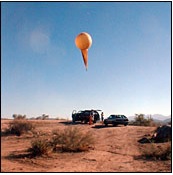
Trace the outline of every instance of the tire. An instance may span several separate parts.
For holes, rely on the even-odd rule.
[[[73,118],[72,122],[73,120],[73,123],[75,123],[75,119]]]
[[[115,123],[113,123],[113,126],[117,126],[117,124]]]
[[[106,122],[105,124],[106,128],[108,125]]]

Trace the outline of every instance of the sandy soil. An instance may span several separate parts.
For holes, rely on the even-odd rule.
[[[151,134],[155,129],[155,127],[129,126],[121,126],[114,127],[110,126],[106,127],[100,123],[95,124],[97,125],[80,124],[76,124],[72,127],[79,127],[86,131],[91,130],[94,136],[97,141],[94,149],[87,152],[73,153],[50,153],[49,156],[45,156],[32,158],[27,158],[27,150],[31,145],[31,140],[35,139],[33,134],[26,134],[19,136],[1,136],[1,172],[171,172],[171,160],[164,161],[156,160],[149,160],[142,157],[140,149],[146,145],[136,142],[140,139],[147,134]],[[72,125],[70,121],[52,120],[43,120],[45,121],[37,120],[33,120],[37,125],[37,131],[45,133],[45,137],[50,137],[52,130],[59,128],[62,129],[71,125]],[[9,120],[1,120],[1,131],[8,127]]]

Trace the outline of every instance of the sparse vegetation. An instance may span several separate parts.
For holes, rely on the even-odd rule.
[[[35,140],[31,142],[31,148],[28,149],[28,150],[34,157],[36,156],[47,155],[51,148],[50,146],[50,142],[46,139],[38,139],[36,140]]]
[[[53,149],[54,151],[58,149],[62,150],[60,151],[75,152],[86,151],[90,149],[93,145],[94,143],[94,139],[91,133],[92,132],[83,132],[81,129],[73,127],[69,127],[63,130],[54,130],[53,133],[52,143]]]
[[[34,156],[49,155],[47,154],[51,151],[73,152],[76,152],[87,151],[92,147],[94,143],[94,139],[90,132],[83,133],[81,129],[72,127],[69,127],[63,130],[55,130],[52,132],[53,136],[52,136],[49,141],[48,139],[36,138],[38,139],[31,142],[31,148],[28,149],[29,152]]]
[[[35,118],[38,120],[47,120],[49,117],[49,115],[43,114],[41,114],[43,115]]]
[[[144,148],[142,150],[142,156],[143,156],[149,159],[160,160],[171,160],[171,153],[172,155],[171,148],[171,143],[169,142],[166,144],[159,145],[155,143],[146,144]]]
[[[13,114],[12,118],[13,117],[15,119],[26,119],[26,115],[17,114]]]
[[[13,120],[13,121],[9,123],[9,127],[5,130],[5,134],[13,134],[19,136],[22,134],[23,134],[29,131],[33,131],[35,127],[34,127],[33,123],[32,123],[27,120],[24,120],[17,119]]]
[[[77,171],[84,172],[92,171],[99,172],[109,172],[113,170],[117,172],[143,172],[171,172],[171,142],[157,143],[148,143],[140,144],[135,141],[142,136],[151,138],[154,131],[154,127],[141,127],[131,126],[123,127],[125,126],[104,128],[100,123],[91,126],[80,124],[73,124],[67,121],[59,121],[55,120],[45,121],[39,120],[41,121],[20,120],[20,122],[25,121],[34,124],[35,128],[32,134],[27,134],[21,137],[10,136],[6,135],[1,137],[2,157],[1,155],[2,166],[1,170],[5,172],[24,172],[22,171],[31,172],[66,172],[68,171],[73,172]],[[15,120],[1,120],[1,132],[4,132],[6,128],[8,128],[10,122]],[[74,147],[70,146],[70,149],[66,149],[66,145],[66,141],[69,145],[75,143]],[[131,164],[123,162],[131,162],[132,158],[135,166],[128,166]],[[80,144],[79,137],[82,139],[85,144]],[[91,152],[77,152],[80,151],[84,151],[92,149]],[[102,164],[104,161],[106,166],[97,166]],[[92,141],[88,140],[87,133]],[[76,146],[78,142],[80,146]],[[155,145],[152,148],[151,144]],[[119,166],[115,166],[116,163]],[[87,167],[93,167],[90,169]],[[65,138],[64,143],[63,138]],[[64,152],[69,151],[71,152]],[[165,160],[167,161],[160,161]]]
[[[136,116],[133,122],[132,120],[129,124],[131,125],[140,126],[157,126],[157,125],[154,121],[152,117],[150,116],[146,118],[145,119],[144,114],[135,114]]]

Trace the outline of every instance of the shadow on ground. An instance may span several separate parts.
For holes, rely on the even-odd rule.
[[[108,128],[112,128],[123,127],[119,125],[117,126],[110,125],[106,126],[102,124],[98,124],[100,125],[95,125],[91,128],[97,129]]]
[[[26,153],[23,152],[23,153],[18,152],[14,151],[16,152],[12,153],[5,157],[5,158],[10,159],[19,159],[23,158],[21,159],[26,158],[34,158],[35,156],[31,153],[27,152],[29,153],[24,152]]]
[[[104,126],[106,125],[98,124],[100,125],[96,125],[92,126],[92,128],[97,129],[107,128]]]
[[[8,130],[4,131],[1,131],[1,137],[9,136],[16,135],[14,134],[10,134],[12,133]]]
[[[76,125],[90,126],[95,129],[110,128],[123,127],[120,125],[115,126],[111,125],[105,126],[104,124],[98,123],[89,125],[89,123],[83,123],[79,121],[79,122],[72,123],[74,122],[70,121],[60,121],[62,122],[58,122],[65,125],[73,125],[71,126]]]
[[[86,123],[76,122],[74,123],[71,121],[60,121],[62,122],[58,122],[65,125],[89,125]]]

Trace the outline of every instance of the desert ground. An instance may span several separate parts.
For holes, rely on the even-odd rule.
[[[63,152],[55,153],[51,152],[50,155],[31,158],[27,157],[27,150],[31,145],[31,140],[36,139],[34,135],[30,133],[19,136],[10,135],[6,136],[1,135],[1,172],[171,172],[171,160],[157,160],[147,159],[141,155],[141,149],[145,147],[151,143],[142,144],[137,141],[142,138],[146,135],[152,134],[157,127],[131,126],[127,126],[119,125],[115,127],[110,126],[106,127],[100,123],[92,125],[78,123],[73,125],[71,121],[61,120],[32,120],[29,122],[33,122],[37,125],[36,130],[42,133],[44,137],[49,138],[53,130],[58,128],[63,129],[70,126],[82,128],[82,130],[91,131],[96,141],[94,148],[88,151],[84,152],[79,152],[75,153],[71,152]],[[11,120],[1,120],[1,132],[6,128]],[[158,146],[164,144],[166,143],[158,143]]]

